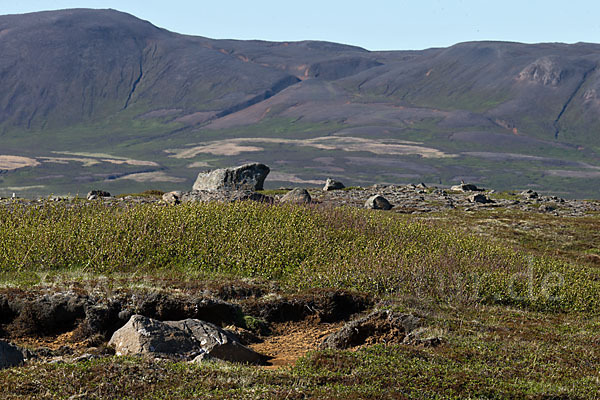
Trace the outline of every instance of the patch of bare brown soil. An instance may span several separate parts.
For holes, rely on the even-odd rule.
[[[32,349],[47,348],[54,351],[66,348],[68,348],[75,352],[82,352],[90,347],[90,340],[81,340],[75,337],[76,331],[71,331],[58,335],[40,337],[24,336],[12,338],[10,342],[22,347]]]
[[[344,325],[344,321],[336,323],[317,323],[309,319],[297,322],[285,322],[272,325],[272,335],[264,338],[264,342],[260,343],[252,344],[248,347],[259,353],[272,357],[269,361],[270,365],[262,367],[268,369],[276,369],[292,365],[300,358],[308,352],[316,349],[326,336],[338,330]]]

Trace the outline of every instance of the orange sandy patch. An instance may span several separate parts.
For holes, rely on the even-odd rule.
[[[12,338],[11,342],[23,347],[33,349],[43,347],[53,350],[57,350],[62,347],[65,346],[69,347],[75,350],[82,350],[88,347],[88,343],[84,340],[82,341],[73,339],[75,331],[70,331],[57,336],[39,337],[20,337]]]
[[[299,322],[289,322],[276,325],[273,329],[273,335],[265,338],[264,342],[250,345],[252,349],[262,354],[273,357],[270,361],[271,365],[264,367],[268,369],[274,369],[292,365],[300,358],[310,351],[316,350],[318,346],[326,336],[340,329],[344,323],[330,324],[317,324],[306,321]]]

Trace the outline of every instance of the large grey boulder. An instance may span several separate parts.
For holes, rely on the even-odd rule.
[[[258,163],[252,163],[232,168],[219,169],[211,171],[199,173],[197,178],[193,186],[193,190],[221,190],[225,189],[242,190],[263,190],[264,181],[270,170],[268,166]]]
[[[259,364],[264,362],[265,357],[242,345],[234,335],[210,323],[194,319],[189,319],[178,321],[167,321],[163,322],[140,315],[133,315],[125,326],[116,331],[110,340],[109,345],[114,346],[117,355],[161,355],[174,356],[191,360],[198,356],[203,354],[209,357],[235,362]]]
[[[114,332],[108,344],[115,347],[116,355],[152,354],[157,353],[187,355],[197,349],[196,343],[190,335],[177,328],[160,321],[140,315],[133,315],[123,327]]]
[[[306,189],[300,188],[295,188],[284,195],[280,200],[281,203],[304,204],[311,203],[312,199],[309,193]]]
[[[0,340],[0,369],[16,366],[23,364],[24,360],[23,350],[12,344],[2,340]]]
[[[191,335],[200,345],[202,349],[208,356],[227,361],[255,364],[259,364],[264,361],[264,357],[243,345],[239,341],[234,335],[210,323],[194,319],[185,319],[187,320],[166,322],[166,324],[179,329]]]
[[[391,210],[392,206],[388,200],[382,196],[380,195],[374,195],[367,199],[365,203],[365,208],[372,209]]]

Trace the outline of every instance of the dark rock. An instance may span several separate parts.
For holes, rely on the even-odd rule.
[[[256,315],[269,322],[275,322],[298,321],[304,319],[307,315],[312,314],[312,310],[307,307],[307,303],[298,300],[276,299],[274,300],[262,301],[252,304],[244,303],[244,311],[249,314]]]
[[[164,321],[167,320],[180,320],[188,318],[195,318],[217,324],[234,324],[240,321],[242,317],[241,308],[237,305],[226,302],[221,300],[208,298],[194,298],[182,296],[177,296],[164,292],[155,292],[142,295],[137,295],[135,300],[131,305],[134,313]]]
[[[11,306],[8,299],[6,295],[0,295],[0,320],[4,324],[9,323],[17,316],[17,312],[15,312]]]
[[[100,358],[100,356],[95,354],[85,353],[75,358],[71,361],[74,363],[86,362],[89,361]]]
[[[529,190],[523,191],[519,194],[527,199],[535,199],[539,197],[539,194],[536,192],[530,189],[527,189]]]
[[[136,296],[133,306],[134,313],[161,320],[177,320],[187,318],[193,311],[194,306],[188,299],[175,296],[165,292],[152,292],[145,294],[140,294]]]
[[[24,363],[24,359],[23,350],[16,346],[12,344],[2,340],[0,340],[0,369],[13,367],[21,365]]]
[[[377,310],[364,317],[346,324],[338,331],[326,337],[319,347],[323,348],[344,349],[361,345],[368,341],[376,343],[379,342],[392,342],[401,343],[409,333],[419,327],[421,323],[420,318],[410,314],[401,314],[392,312],[388,310]]]
[[[292,298],[271,297],[255,300],[250,299],[242,304],[244,314],[256,316],[268,322],[275,322],[298,321],[310,316],[316,316],[323,322],[334,322],[348,318],[352,314],[363,311],[368,307],[372,305],[371,299],[365,295],[349,293],[344,291],[334,290],[327,291],[323,290],[314,290],[316,291]]]
[[[129,318],[125,319],[118,318],[122,312],[120,303],[111,302],[110,304],[97,304],[87,307],[85,311],[85,319],[78,327],[75,333],[76,337],[80,339],[88,338],[92,338],[97,335],[101,338],[108,338],[112,333],[123,325]]]
[[[18,334],[33,335],[40,336],[65,332],[73,329],[77,321],[85,318],[85,311],[87,304],[87,298],[83,296],[67,293],[56,293],[52,295],[45,295],[33,300],[29,300],[24,302],[18,315],[11,324],[11,330]]]
[[[262,190],[264,181],[270,170],[268,166],[258,163],[252,163],[233,168],[218,169],[208,172],[200,172],[193,186],[193,190],[221,190],[225,189],[244,190]]]
[[[373,304],[371,299],[365,295],[336,290],[318,291],[314,294],[314,298],[309,305],[309,308],[313,309],[321,322],[335,322],[345,320],[352,315],[363,311]]]
[[[451,190],[456,191],[464,192],[475,191],[482,191],[485,189],[481,189],[477,187],[477,186],[473,184],[469,184],[461,183],[460,185],[456,185],[451,187]]]
[[[312,199],[309,193],[306,189],[300,188],[295,188],[284,195],[280,200],[281,203],[304,204],[311,203]]]
[[[195,318],[217,324],[232,324],[239,323],[243,315],[240,306],[223,301],[211,299],[198,299],[193,303],[194,311],[191,315]]]
[[[344,189],[345,187],[342,182],[334,180],[330,178],[328,178],[325,183],[323,190],[326,191],[337,190]]]
[[[88,200],[92,200],[102,198],[106,198],[111,197],[111,194],[108,192],[100,190],[93,190],[89,192],[88,191],[87,198]]]
[[[556,207],[546,204],[544,204],[539,207],[539,209],[540,211],[545,212],[551,212],[556,210]]]
[[[387,199],[380,195],[375,195],[366,200],[365,204],[365,208],[383,210],[389,210],[393,207],[392,206]]]
[[[205,352],[203,352],[199,354],[192,360],[191,359],[191,363],[198,363],[211,362],[216,360],[216,359],[210,356]]]
[[[479,193],[480,194],[474,194],[468,197],[469,202],[473,203],[477,203],[484,204],[494,203],[494,201],[487,196],[483,194]]]

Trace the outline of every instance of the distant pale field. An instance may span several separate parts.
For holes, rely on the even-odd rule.
[[[330,150],[350,152],[367,152],[378,155],[418,155],[425,158],[436,158],[455,157],[455,155],[445,153],[436,149],[418,145],[422,143],[391,139],[383,140],[354,137],[343,137],[331,136],[301,140],[266,138],[262,137],[254,138],[237,138],[211,142],[183,149],[169,149],[165,151],[176,158],[192,158],[203,153],[231,156],[247,152],[256,152],[266,150],[261,147],[244,145],[242,144],[253,143],[284,144],[289,146],[310,147],[322,150]]]

